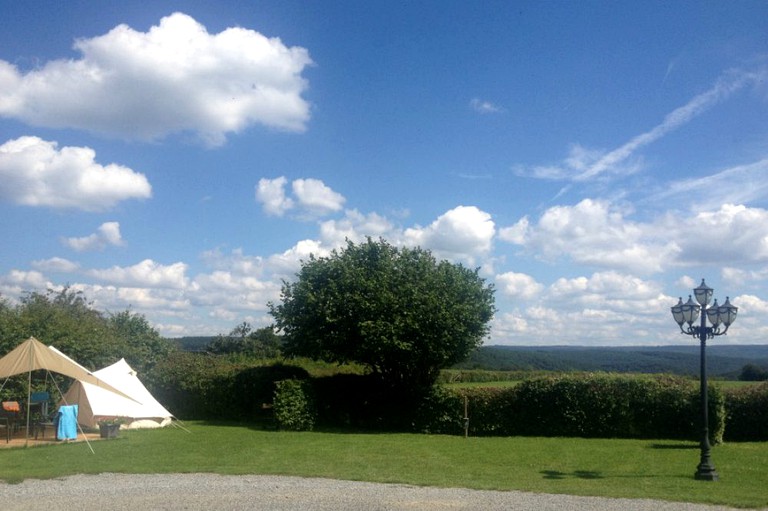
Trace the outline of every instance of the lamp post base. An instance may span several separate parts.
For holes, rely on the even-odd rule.
[[[719,477],[714,467],[710,465],[701,465],[701,464],[697,467],[697,471],[695,474],[695,480],[715,481],[719,481]]]

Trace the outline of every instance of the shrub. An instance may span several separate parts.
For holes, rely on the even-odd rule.
[[[610,437],[621,438],[666,438],[699,439],[699,388],[690,381],[679,378],[600,375],[568,375],[527,380],[512,388],[490,388],[446,389],[433,395],[421,411],[424,416],[417,424],[417,430],[450,434],[463,433],[463,398],[468,398],[469,433],[478,436],[495,435]],[[725,415],[723,394],[717,388],[710,388],[710,431],[713,443],[722,441]]]
[[[726,440],[737,441],[768,441],[768,382],[736,389],[730,390],[726,395],[726,407],[728,415],[725,436]]]
[[[175,416],[185,419],[225,419],[250,420],[268,418],[271,413],[262,405],[271,403],[275,388],[275,381],[291,378],[307,378],[308,374],[304,369],[279,363],[264,365],[264,361],[241,359],[231,359],[227,357],[198,353],[176,352],[157,364],[148,375],[147,385],[150,390]]]
[[[290,379],[275,382],[276,389],[274,395],[274,415],[279,428],[294,431],[307,431],[312,430],[316,422],[317,414],[311,383],[305,380]]]

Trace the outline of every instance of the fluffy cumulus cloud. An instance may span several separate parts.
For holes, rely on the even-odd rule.
[[[151,187],[145,176],[126,167],[115,164],[101,165],[95,161],[95,151],[86,147],[64,147],[58,150],[57,143],[30,136],[26,136],[0,144],[0,199],[28,206],[42,206],[97,211],[109,209],[121,201],[131,199],[143,199],[151,197]]]
[[[505,342],[519,344],[534,343],[599,345],[639,344],[659,341],[658,330],[665,326],[666,316],[658,313],[675,303],[673,298],[663,294],[661,284],[620,272],[609,271],[595,273],[588,277],[562,278],[545,287],[537,283],[530,276],[517,274],[504,274],[496,278],[504,295],[511,295],[516,303],[494,319],[494,337]],[[626,339],[627,327],[631,328],[633,339]]]
[[[102,250],[108,246],[120,246],[124,244],[120,231],[120,226],[118,222],[106,222],[99,227],[96,232],[84,237],[77,237],[65,238],[62,240],[65,245],[79,252],[97,250]]]
[[[538,295],[543,290],[543,285],[539,283],[532,277],[523,273],[507,272],[496,276],[495,281],[501,292],[517,299],[531,299]]]
[[[630,221],[627,213],[609,202],[586,199],[573,206],[558,206],[547,209],[535,223],[525,217],[512,226],[500,229],[500,239],[519,245],[539,257],[549,260],[566,257],[577,263],[599,268],[634,271],[643,274],[658,273],[670,268],[698,264],[765,264],[768,260],[768,211],[760,208],[751,208],[726,204],[715,210],[686,215],[679,212],[671,212],[645,223]]]
[[[108,269],[95,269],[88,272],[90,276],[105,282],[127,286],[157,288],[184,289],[187,285],[188,280],[185,274],[188,266],[184,263],[179,262],[169,265],[162,265],[150,259],[146,259],[132,266],[126,267],[115,266]]]
[[[404,233],[404,239],[407,244],[420,246],[432,250],[438,257],[463,261],[474,265],[478,258],[488,255],[492,247],[492,243],[496,230],[491,215],[474,206],[459,206],[448,211],[439,217],[427,227],[415,227],[406,229]]]
[[[78,39],[73,48],[81,54],[80,59],[52,61],[25,73],[6,61],[0,61],[0,116],[15,118],[32,125],[59,128],[73,128],[130,139],[153,140],[178,132],[194,132],[211,145],[223,144],[227,133],[236,133],[253,124],[289,131],[304,131],[309,118],[309,103],[301,97],[308,84],[301,74],[312,62],[306,49],[299,47],[287,47],[279,38],[270,38],[248,28],[232,27],[214,35],[193,18],[182,13],[173,13],[144,33],[122,24],[102,36]]]
[[[294,207],[293,200],[286,197],[285,188],[287,181],[286,177],[281,177],[274,179],[270,179],[264,178],[260,179],[256,187],[256,198],[257,202],[261,203],[265,213],[272,216],[283,216],[286,212]]]
[[[768,264],[768,210],[737,205],[724,204],[719,209],[685,216],[679,214],[667,215],[661,224],[661,228],[673,236],[680,249],[678,262],[688,264],[726,263],[730,265],[739,264]]]
[[[341,211],[346,200],[343,196],[326,185],[319,179],[297,179],[292,182],[291,187],[293,198],[286,196],[286,187],[288,180],[283,176],[273,179],[262,178],[256,186],[256,200],[261,204],[265,213],[274,216],[284,216],[287,211],[296,210],[301,218],[314,218],[324,216],[336,212]]]
[[[322,181],[315,179],[298,179],[293,181],[292,186],[293,192],[301,206],[309,212],[318,215],[323,215],[341,210],[345,201],[344,197],[327,186]]]
[[[356,210],[346,210],[344,218],[337,220],[330,220],[322,222],[320,226],[320,237],[324,245],[331,248],[343,247],[347,239],[358,243],[368,237],[375,239],[381,237],[394,240],[399,236],[394,226],[387,218],[376,213],[363,214]]]
[[[578,263],[603,268],[628,269],[643,273],[651,273],[661,271],[666,261],[676,256],[679,249],[674,240],[665,240],[663,232],[643,224],[633,223],[626,218],[626,212],[608,202],[586,199],[573,206],[558,206],[548,209],[534,225],[526,216],[514,225],[500,230],[500,239],[523,246],[543,259],[554,260],[561,256],[566,256]]]

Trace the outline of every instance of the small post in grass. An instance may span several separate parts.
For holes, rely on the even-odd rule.
[[[469,423],[468,410],[468,398],[465,394],[464,399],[464,434],[465,438],[468,438]]]

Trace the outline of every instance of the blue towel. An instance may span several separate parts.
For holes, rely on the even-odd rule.
[[[62,440],[77,439],[77,425],[78,405],[59,406],[57,433],[57,439]]]

